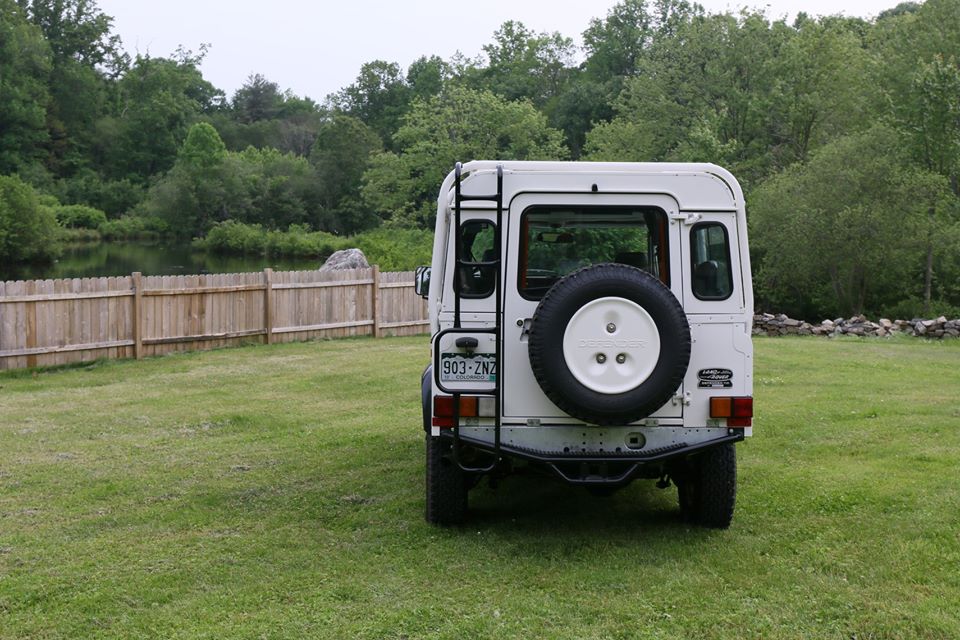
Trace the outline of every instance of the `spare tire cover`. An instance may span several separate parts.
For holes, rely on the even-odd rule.
[[[565,412],[586,422],[597,424],[627,424],[648,416],[668,401],[681,384],[689,363],[691,342],[689,326],[684,311],[672,292],[650,273],[623,264],[597,264],[578,270],[557,281],[544,296],[537,308],[531,324],[528,349],[531,368],[541,388],[550,400]]]

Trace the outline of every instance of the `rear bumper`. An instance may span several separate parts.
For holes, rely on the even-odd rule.
[[[541,465],[549,469],[565,482],[576,485],[593,486],[622,486],[652,470],[658,470],[671,461],[723,444],[738,442],[744,439],[743,431],[738,430],[733,433],[693,444],[681,443],[646,450],[618,452],[553,452],[502,444],[498,453],[493,444],[460,434],[460,443],[493,456],[515,458]],[[452,430],[441,430],[441,437],[453,438]]]

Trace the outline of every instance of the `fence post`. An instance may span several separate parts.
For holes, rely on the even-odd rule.
[[[267,345],[272,343],[274,309],[273,310],[272,281],[272,277],[273,273],[271,268],[264,268],[263,273],[265,286],[264,293],[264,309],[265,341]]]
[[[26,304],[26,345],[27,349],[37,348],[37,335],[38,331],[37,320],[37,310],[38,302],[34,300]],[[26,288],[25,294],[33,296],[36,292],[36,281],[30,281],[26,283]],[[26,362],[28,367],[36,367],[38,363],[38,357],[35,353],[27,356]]]
[[[142,345],[142,272],[133,272],[131,275],[134,297],[133,295],[132,323],[134,347],[134,355],[135,359],[139,360],[143,358]]]
[[[372,305],[373,327],[373,336],[377,338],[381,337],[380,322],[380,271],[378,265],[373,265]]]

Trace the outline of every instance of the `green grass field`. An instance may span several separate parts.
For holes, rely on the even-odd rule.
[[[495,491],[484,484],[471,494],[472,520],[463,529],[434,529],[423,521],[423,440],[419,412],[419,375],[428,357],[427,340],[419,339],[352,340],[245,348],[47,372],[0,374],[0,638],[821,638],[960,638],[960,344],[897,340],[757,339],[755,437],[740,445],[740,491],[733,526],[725,532],[691,528],[680,522],[675,493],[640,481],[608,498],[594,498],[581,489],[511,477]]]

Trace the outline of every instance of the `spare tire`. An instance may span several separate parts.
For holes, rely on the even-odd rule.
[[[531,323],[528,350],[531,367],[539,385],[549,399],[567,414],[593,424],[627,424],[648,416],[668,401],[681,384],[689,363],[691,343],[690,330],[684,311],[672,292],[655,277],[642,270],[622,264],[598,264],[575,271],[555,283],[544,296],[537,308]]]

